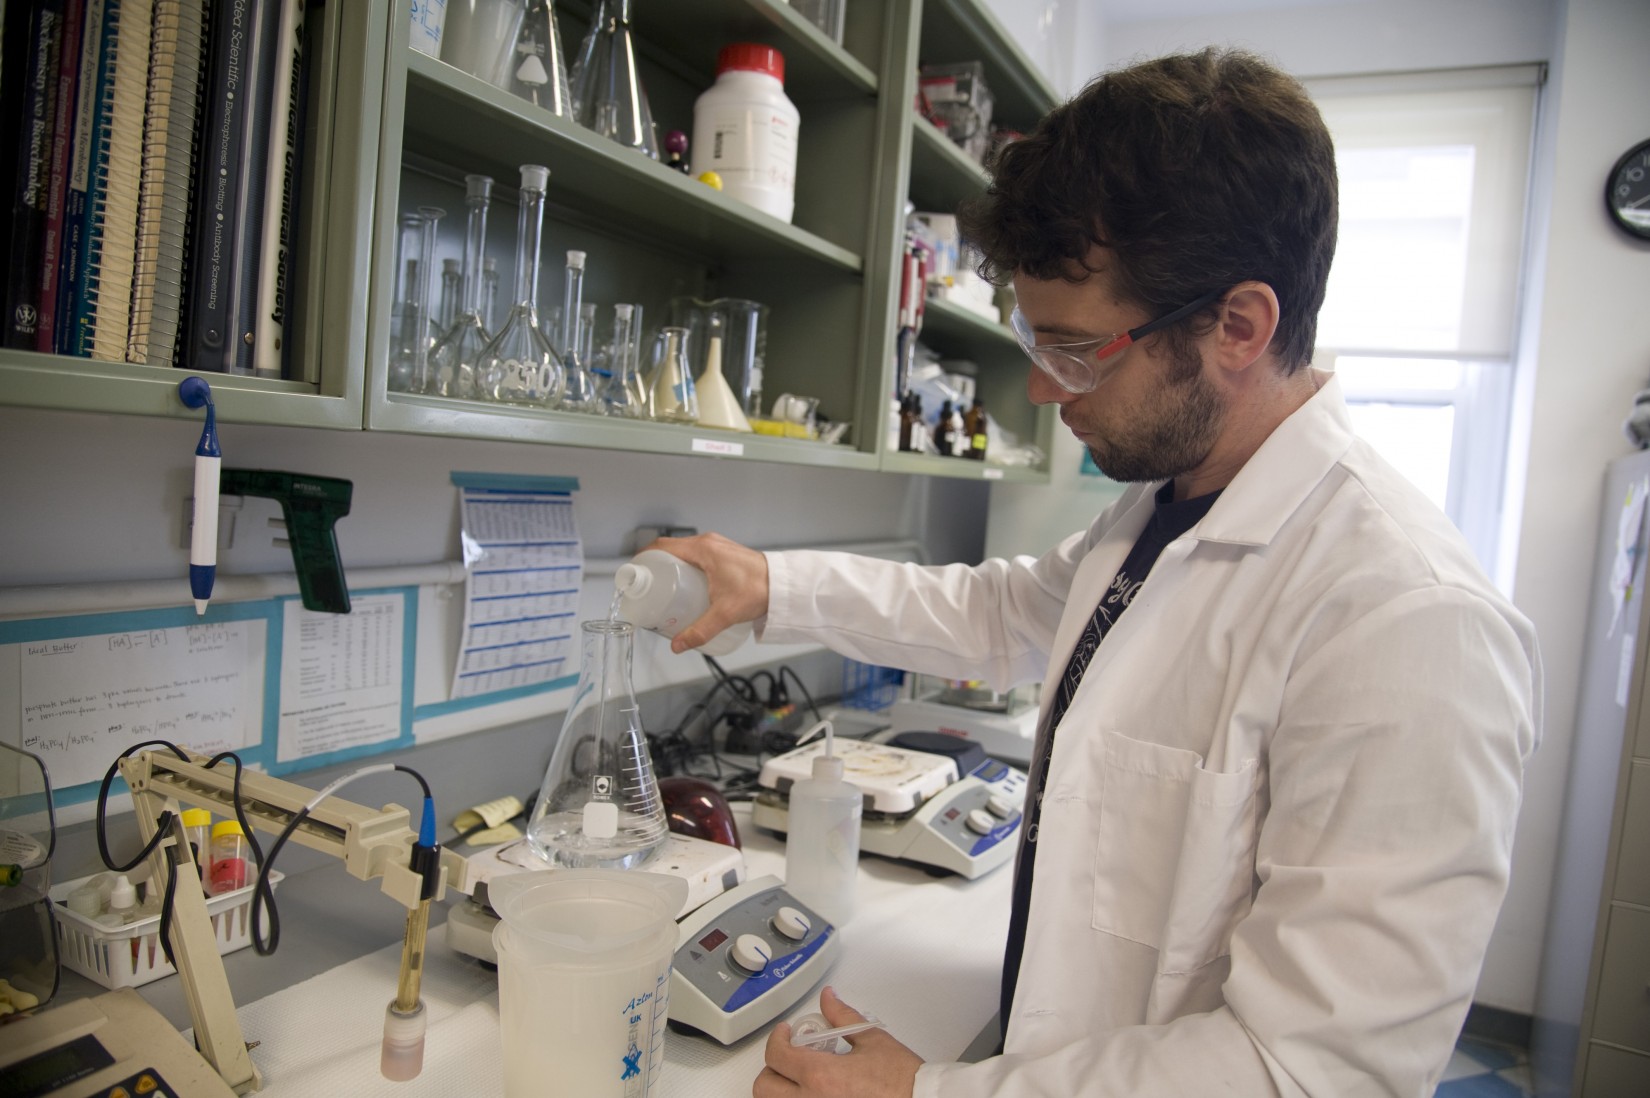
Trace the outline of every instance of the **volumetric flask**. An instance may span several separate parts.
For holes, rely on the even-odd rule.
[[[536,854],[557,865],[575,868],[634,868],[647,860],[666,837],[666,820],[632,686],[633,624],[615,619],[582,621],[583,653],[579,678],[536,803],[527,837]]]
[[[461,268],[459,312],[452,326],[444,333],[431,352],[433,384],[427,391],[434,395],[468,398],[477,396],[476,363],[493,334],[484,327],[479,314],[480,283],[488,213],[491,200],[492,178],[484,175],[466,175],[466,195],[467,217],[465,247]]]
[[[522,165],[516,271],[516,301],[499,332],[479,355],[476,371],[477,385],[483,396],[492,400],[542,407],[551,407],[560,399],[564,384],[563,364],[540,329],[537,307],[537,283],[544,199],[550,169],[541,165]]]
[[[445,212],[435,207],[420,206],[416,212],[402,214],[397,265],[398,283],[392,308],[392,337],[387,385],[392,392],[422,392],[428,383],[431,341],[428,337],[431,315],[429,307],[429,273],[433,265],[436,225]]]

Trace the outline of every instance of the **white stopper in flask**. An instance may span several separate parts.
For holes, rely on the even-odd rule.
[[[520,166],[521,180],[521,189],[526,190],[533,190],[542,192],[546,190],[550,171],[548,167],[541,165],[528,164]]]

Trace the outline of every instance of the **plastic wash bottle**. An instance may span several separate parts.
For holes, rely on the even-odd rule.
[[[615,581],[619,596],[618,617],[670,639],[702,615],[709,606],[708,586],[704,574],[691,564],[663,550],[649,549],[642,552],[616,570]],[[725,656],[739,647],[751,634],[752,628],[749,622],[731,626],[697,649],[713,657]]]
[[[786,890],[836,926],[843,926],[851,919],[855,905],[863,795],[859,788],[844,779],[844,761],[833,754],[833,736],[830,721],[823,721],[803,735],[801,744],[823,729],[826,749],[812,760],[812,777],[793,784],[789,793],[786,848]]]

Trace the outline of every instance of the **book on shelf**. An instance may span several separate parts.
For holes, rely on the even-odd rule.
[[[59,52],[58,74],[54,94],[53,123],[45,222],[38,287],[39,301],[36,350],[47,354],[55,352],[58,329],[64,321],[61,312],[69,303],[59,301],[60,281],[59,272],[62,261],[69,162],[76,112],[76,96],[81,68],[80,61],[85,15],[85,0],[65,0]]]
[[[21,110],[12,189],[10,253],[6,283],[3,345],[32,351],[37,348],[44,238],[50,182],[51,148],[63,18],[63,0],[33,0],[26,8],[22,98],[6,109]]]
[[[155,0],[140,183],[131,316],[125,358],[132,363],[167,366],[174,364],[180,322],[185,250],[195,157],[195,131],[204,57],[206,21],[205,0]]]
[[[91,310],[91,357],[103,361],[124,362],[130,321],[138,226],[138,206],[142,163],[144,124],[153,23],[153,0],[121,0],[117,45],[108,80],[108,140],[95,164],[92,184],[93,230],[90,236],[90,265],[95,275],[96,288]]]
[[[265,185],[257,292],[258,307],[255,322],[254,369],[256,376],[278,378],[286,375],[287,339],[291,313],[291,265],[300,175],[304,105],[305,38],[304,15],[305,0],[281,0],[270,116],[272,121]]]
[[[103,175],[99,167],[108,157],[113,101],[113,81],[118,55],[122,0],[86,0],[80,75],[64,210],[64,232],[58,297],[62,321],[56,337],[58,353],[90,358],[98,294],[98,267],[101,261],[103,202],[98,188]]]
[[[253,374],[258,277],[271,120],[270,113],[281,9],[280,0],[214,0],[211,10],[206,69],[201,102],[202,126],[191,222],[186,313],[179,364],[191,369],[241,374]]]

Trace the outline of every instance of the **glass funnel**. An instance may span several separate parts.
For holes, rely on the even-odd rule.
[[[569,79],[552,0],[528,0],[518,42],[510,87],[515,94],[557,116],[569,117],[573,115]]]
[[[392,330],[387,387],[394,392],[423,392],[429,376],[431,312],[429,306],[429,272],[433,264],[437,221],[445,214],[441,208],[423,206],[401,216],[396,268],[397,284],[392,312]]]
[[[659,330],[660,352],[649,387],[648,406],[649,418],[662,422],[697,423],[699,416],[697,393],[686,353],[688,329],[680,326],[665,326]]]
[[[666,838],[666,819],[632,685],[633,625],[625,620],[610,619],[582,621],[583,650],[579,678],[537,800],[527,834],[529,843],[539,856],[561,867],[630,869],[644,863]]]
[[[657,136],[636,60],[631,14],[632,0],[600,0],[573,67],[572,92],[576,120],[582,125],[657,160],[659,156]]]
[[[516,265],[516,300],[497,334],[482,352],[477,361],[477,384],[485,398],[502,402],[543,407],[555,406],[563,394],[565,376],[561,360],[541,330],[537,307],[537,286],[544,201],[550,169],[541,165],[522,165]]]
[[[430,391],[436,395],[465,398],[477,397],[476,362],[491,336],[480,318],[480,285],[487,222],[493,179],[484,175],[466,175],[466,204],[468,212],[464,253],[462,259],[460,312],[452,327],[443,335],[431,352],[434,386]]]

